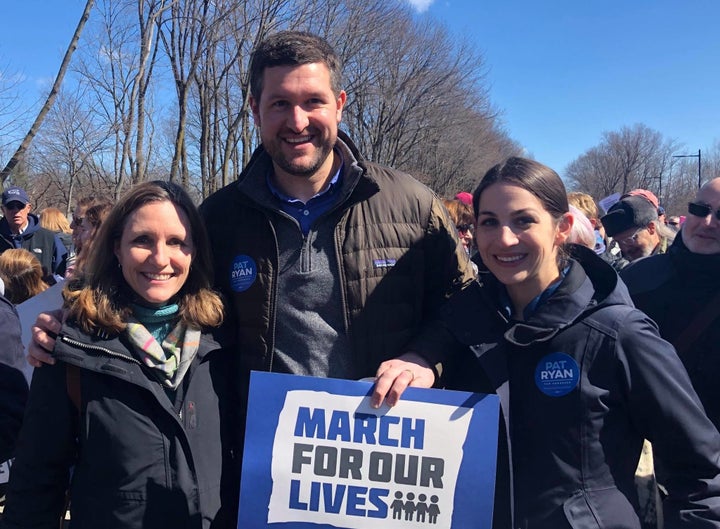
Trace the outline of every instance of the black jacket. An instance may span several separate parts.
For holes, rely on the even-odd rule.
[[[21,325],[16,309],[4,296],[0,296],[0,340],[2,344],[0,348],[0,463],[10,459],[14,452],[16,440],[22,421],[25,406],[28,394],[28,385],[22,370],[22,366],[25,361],[24,349],[21,339]]]
[[[499,461],[498,498],[513,497],[515,526],[529,529],[598,528],[639,528],[634,475],[644,437],[669,462],[668,498],[665,502],[665,527],[720,527],[720,435],[706,417],[682,365],[671,345],[660,338],[655,325],[645,314],[633,308],[626,289],[613,270],[592,252],[577,246],[568,273],[554,293],[524,322],[507,321],[498,306],[501,287],[491,274],[481,274],[481,282],[457,295],[446,309],[446,325],[458,348],[457,361],[448,379],[450,387],[497,393],[501,400],[504,436],[499,453],[508,459]],[[508,527],[509,506],[498,505],[498,527]],[[486,326],[478,326],[477,321],[491,322]]]
[[[701,312],[707,311],[710,304],[720,292],[720,255],[703,255],[690,252],[684,244],[680,232],[667,253],[646,258],[627,268],[621,275],[636,306],[651,317],[658,325],[662,337],[676,345],[681,334]],[[720,316],[700,333],[679,354],[709,417],[716,427],[720,427]]]
[[[197,355],[176,393],[174,404],[164,389],[130,353],[131,347],[124,337],[109,339],[88,336],[66,324],[58,338],[54,354],[58,363],[35,370],[26,414],[11,475],[4,517],[4,528],[32,527],[56,528],[62,510],[65,491],[70,481],[72,527],[94,529],[235,528],[239,482],[236,467],[233,386],[233,354],[224,351],[209,337],[204,335]],[[81,411],[79,417],[69,394],[66,364],[79,367]]]

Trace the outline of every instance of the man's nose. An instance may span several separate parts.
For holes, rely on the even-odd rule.
[[[309,123],[308,115],[307,111],[300,106],[296,104],[292,109],[288,118],[288,125],[290,129],[297,133],[304,131],[307,127]]]

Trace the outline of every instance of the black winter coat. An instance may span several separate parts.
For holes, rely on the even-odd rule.
[[[0,295],[0,340],[2,344],[0,348],[0,463],[10,459],[13,455],[16,441],[21,425],[28,393],[28,384],[21,369],[25,361],[24,349],[21,339],[21,325],[16,309],[9,300]]]
[[[500,396],[503,420],[497,498],[514,498],[510,506],[497,504],[495,527],[517,527],[525,529],[639,529],[634,475],[644,438],[650,439],[656,452],[669,462],[668,497],[665,503],[665,528],[720,527],[720,435],[707,418],[682,365],[671,345],[660,338],[654,322],[633,307],[626,289],[611,267],[587,249],[577,247],[568,273],[554,293],[525,321],[506,321],[498,307],[501,286],[491,274],[481,274],[481,282],[455,296],[445,311],[446,326],[459,350],[448,380],[451,388],[496,393]],[[510,507],[514,508],[514,526],[509,523]]]
[[[58,338],[54,354],[58,364],[35,370],[25,420],[11,474],[3,527],[56,528],[63,507],[65,491],[70,483],[72,528],[96,529],[235,528],[239,483],[235,454],[234,354],[221,349],[209,336],[204,335],[197,355],[175,395],[174,404],[155,377],[131,355],[131,346],[124,337],[109,339],[88,336],[66,324]],[[79,367],[81,409],[79,417],[69,393],[66,364]]]
[[[683,332],[700,313],[708,311],[710,303],[714,303],[720,291],[720,255],[703,255],[690,252],[684,244],[680,232],[667,253],[639,260],[621,273],[636,306],[651,317],[658,325],[662,337],[675,345]],[[720,429],[720,317],[716,317],[702,332],[697,333],[679,354],[709,418]]]

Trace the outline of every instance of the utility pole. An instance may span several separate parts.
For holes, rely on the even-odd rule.
[[[701,166],[701,150],[699,149],[697,154],[689,155],[690,154],[682,155],[674,155],[673,158],[697,158],[698,160],[698,187],[699,189],[702,185]]]

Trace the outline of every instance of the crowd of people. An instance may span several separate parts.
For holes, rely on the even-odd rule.
[[[89,199],[78,201],[69,224],[48,208],[37,218],[25,189],[11,186],[2,193],[0,276],[6,283],[8,333],[17,332],[15,304],[37,293],[28,286],[63,281],[63,307],[38,315],[27,360],[35,367],[30,390],[16,391],[2,418],[3,456],[14,458],[2,523],[7,528],[56,527],[69,505],[72,528],[236,528],[249,374],[256,370],[354,380],[373,378],[372,407],[395,406],[407,387],[456,389],[498,394],[501,405],[493,528],[642,528],[643,524],[634,476],[644,441],[653,443],[663,527],[720,527],[720,408],[714,389],[720,366],[717,342],[720,296],[713,268],[720,256],[720,178],[703,185],[677,232],[651,192],[633,189],[602,215],[589,194],[568,194],[557,172],[535,161],[514,156],[492,167],[473,190],[444,201],[409,175],[365,159],[350,138],[338,129],[346,100],[338,57],[326,41],[307,32],[283,31],[267,37],[252,53],[249,102],[262,141],[237,181],[217,191],[196,208],[183,188],[161,180],[136,184],[116,204]],[[560,361],[569,375],[563,384],[549,384],[537,371]],[[16,370],[20,348],[2,365]]]

